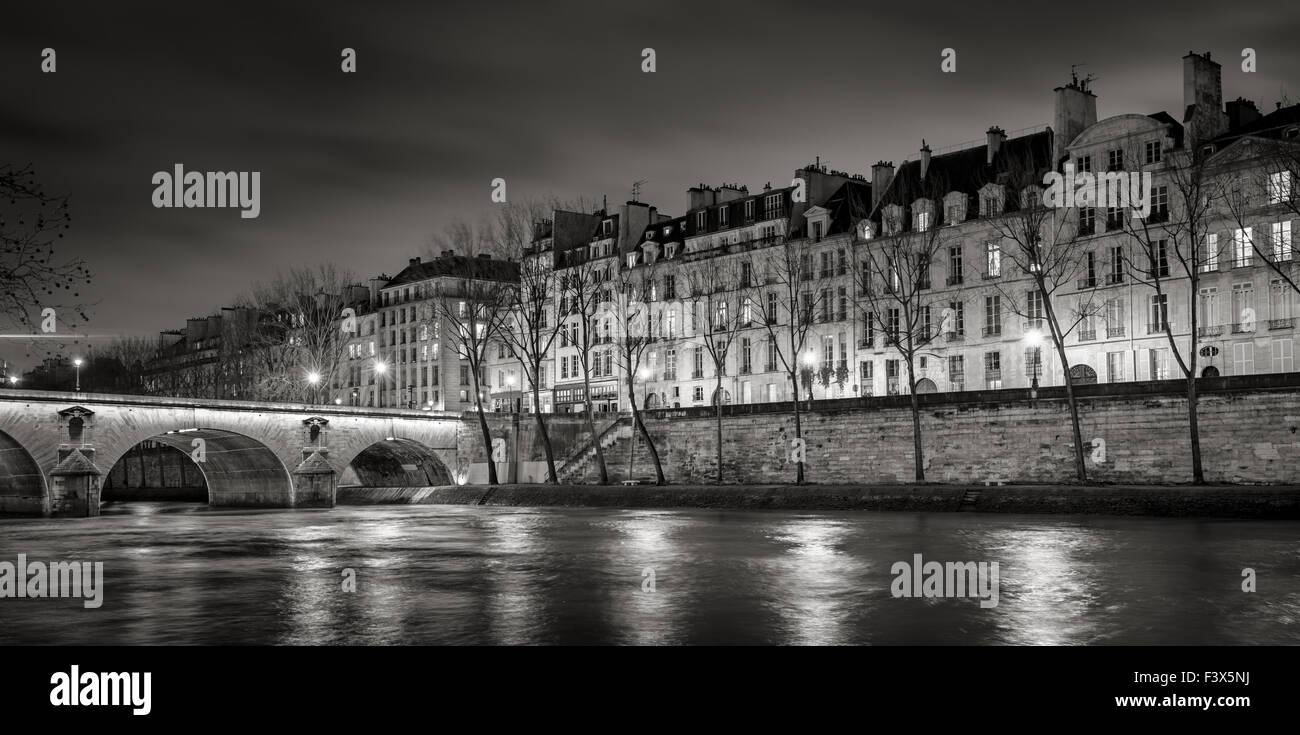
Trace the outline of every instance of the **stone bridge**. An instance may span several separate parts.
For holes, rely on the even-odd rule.
[[[154,440],[187,453],[204,476],[212,506],[333,507],[339,483],[374,487],[446,485],[469,480],[470,463],[462,460],[457,448],[473,435],[460,439],[463,422],[460,413],[119,395],[0,390],[0,514],[97,516],[102,477],[133,447],[145,440]],[[485,471],[484,454],[478,453],[479,471]]]

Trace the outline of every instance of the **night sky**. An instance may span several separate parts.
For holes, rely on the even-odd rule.
[[[361,275],[394,274],[452,219],[478,217],[490,209],[490,181],[505,177],[510,197],[549,196],[621,203],[636,180],[647,179],[640,198],[673,215],[685,210],[687,187],[701,182],[787,185],[795,169],[819,156],[834,169],[865,173],[877,159],[915,158],[923,136],[935,150],[980,137],[994,123],[1009,131],[1052,122],[1052,88],[1069,81],[1071,63],[1094,75],[1099,117],[1166,110],[1181,119],[1183,54],[1209,49],[1223,66],[1224,99],[1246,96],[1268,112],[1279,99],[1300,100],[1300,7],[1292,0],[1263,3],[1182,2],[1143,8],[1132,2],[1069,4],[999,2],[989,11],[969,2],[749,2],[472,3],[444,8],[432,3],[281,4],[228,2],[208,4],[8,3],[0,15],[0,161],[33,165],[50,190],[70,194],[75,221],[64,251],[84,257],[95,271],[91,332],[151,335],[227,305],[253,281],[290,265],[332,261]],[[261,171],[261,217],[241,220],[237,209],[155,209],[151,176],[178,163],[197,171]],[[1241,48],[1257,49],[1258,73],[1240,72]],[[40,51],[56,48],[58,72],[40,73]],[[358,51],[358,73],[340,72],[342,48]],[[957,50],[957,73],[940,73],[940,51]],[[641,49],[656,49],[658,72],[641,72]],[[23,362],[25,347],[0,345],[0,356]]]

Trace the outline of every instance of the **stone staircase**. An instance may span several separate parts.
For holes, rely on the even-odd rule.
[[[583,483],[587,475],[591,475],[598,482],[598,469],[596,465],[596,452],[594,442],[580,449],[561,462],[556,471],[559,484]],[[621,442],[626,443],[632,436],[632,421],[630,417],[622,417],[604,429],[597,438],[601,447],[606,453],[606,463],[610,481],[615,482],[614,469],[611,465],[611,454],[618,454],[612,450]]]

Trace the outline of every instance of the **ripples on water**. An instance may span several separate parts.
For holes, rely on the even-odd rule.
[[[229,511],[178,503],[133,503],[108,507],[100,519],[0,520],[0,559],[104,561],[104,606],[86,611],[78,600],[0,599],[0,643],[173,644],[678,644],[723,643],[820,644],[1057,644],[1300,643],[1300,523],[963,514],[491,508],[468,506],[342,507],[327,511]],[[976,599],[895,599],[890,595],[891,565],[920,553],[928,561],[998,561],[1001,602],[983,610]],[[1258,592],[1241,592],[1242,568],[1257,570]],[[343,569],[356,570],[356,592],[342,592]],[[654,570],[654,591],[643,591],[643,570]]]

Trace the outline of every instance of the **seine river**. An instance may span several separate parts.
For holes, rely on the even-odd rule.
[[[0,598],[0,644],[1225,644],[1300,643],[1300,523],[986,514],[492,508],[459,506],[342,507],[326,511],[222,511],[195,504],[142,502],[107,506],[97,519],[16,519],[0,521],[0,561],[103,561],[103,601],[98,609],[86,609],[80,599]],[[979,597],[894,597],[892,567],[919,554],[923,561],[999,563],[997,606],[981,606]],[[1243,592],[1243,569],[1254,569],[1256,592]]]

